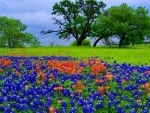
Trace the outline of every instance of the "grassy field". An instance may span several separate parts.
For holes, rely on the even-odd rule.
[[[0,113],[11,113],[9,112],[18,113],[24,113],[28,112],[31,113],[35,112],[42,113],[63,113],[86,113],[89,111],[88,113],[111,113],[113,110],[113,113],[149,113],[150,109],[150,66],[146,66],[144,64],[150,65],[150,45],[135,45],[134,47],[130,46],[126,48],[106,47],[51,47],[29,48],[6,49],[2,48],[0,50],[0,89],[1,87],[0,96]],[[92,59],[94,58],[88,60],[84,59],[80,62],[72,61],[66,59],[62,56],[68,56],[82,58],[94,57],[97,56],[108,62],[112,62],[116,59],[117,63],[104,63],[99,59]],[[53,58],[56,60],[50,60],[46,57],[42,57],[42,59],[35,57],[25,58],[27,57],[8,57],[11,56],[52,56],[48,58]],[[120,63],[125,63],[123,62],[130,63],[133,65],[144,65],[144,66],[133,66],[126,64],[117,64]],[[60,57],[53,57],[52,55],[58,56]]]
[[[100,47],[64,47],[48,47],[32,48],[28,48],[20,49],[22,48],[12,49],[0,48],[0,54],[1,56],[6,55],[16,55],[37,56],[49,56],[53,55],[60,56],[67,56],[78,57],[79,59],[83,57],[87,58],[89,57],[98,56],[103,59],[103,60],[108,62],[112,62],[115,60],[119,63],[125,63],[123,62],[130,63],[133,65],[146,65],[144,64],[150,65],[150,45],[134,45],[133,47],[131,46],[125,48],[107,47],[100,46]]]

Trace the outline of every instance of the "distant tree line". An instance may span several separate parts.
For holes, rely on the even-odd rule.
[[[58,30],[42,30],[41,33],[44,34],[56,32],[56,35],[58,35],[60,39],[68,39],[68,40],[73,37],[75,38],[76,42],[76,46],[80,46],[82,45],[82,41],[89,37],[91,38],[95,38],[96,39],[93,45],[95,47],[100,40],[104,40],[108,42],[109,38],[112,37],[117,37],[119,40],[119,47],[125,46],[131,44],[133,45],[139,43],[144,43],[144,37],[150,38],[150,18],[149,13],[145,8],[145,7],[140,6],[136,8],[134,7],[129,6],[125,3],[124,3],[119,6],[113,6],[107,9],[105,9],[106,5],[105,3],[101,1],[99,2],[95,0],[76,0],[75,2],[68,0],[64,0],[54,4],[52,14],[55,17],[51,18],[56,22],[53,24],[57,24],[59,28]],[[58,15],[59,16],[63,17],[63,19],[58,19]]]

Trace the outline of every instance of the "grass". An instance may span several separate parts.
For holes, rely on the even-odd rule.
[[[131,46],[125,48],[107,47],[103,46],[97,47],[63,47],[65,46],[59,47],[48,47],[32,48],[28,48],[22,49],[18,48],[16,49],[12,49],[0,48],[0,55],[19,55],[23,54],[27,56],[48,56],[54,55],[59,56],[67,56],[78,57],[79,59],[83,57],[87,58],[89,57],[98,56],[103,59],[103,60],[108,62],[112,62],[115,60],[119,63],[125,63],[123,62],[130,63],[133,65],[146,65],[144,64],[150,65],[150,45],[134,45],[133,47]]]
[[[56,67],[61,70],[64,69],[63,72],[61,72],[54,70],[47,71],[50,69],[44,68],[45,62],[44,60],[41,67],[42,71],[39,70],[35,64],[40,65],[39,61],[35,63],[32,58],[28,59],[26,58],[27,62],[20,59],[15,59],[11,57],[6,57],[12,59],[13,65],[7,68],[1,65],[0,75],[2,75],[0,78],[0,85],[2,85],[1,89],[4,91],[0,92],[0,96],[6,98],[6,92],[8,97],[14,95],[11,89],[7,93],[7,88],[11,86],[18,87],[20,84],[20,89],[14,88],[15,92],[19,92],[17,98],[21,98],[21,94],[26,95],[25,99],[31,100],[29,105],[26,102],[25,106],[35,105],[27,112],[33,112],[31,111],[40,112],[36,110],[42,110],[46,111],[49,106],[53,106],[61,111],[62,111],[62,105],[58,101],[58,97],[61,97],[63,101],[67,103],[66,112],[68,113],[72,108],[71,104],[69,104],[72,98],[66,96],[65,93],[53,89],[53,84],[58,84],[58,86],[63,86],[64,90],[69,90],[72,92],[77,92],[77,89],[81,88],[82,84],[79,81],[75,90],[72,86],[72,84],[77,84],[76,80],[77,80],[81,77],[84,85],[83,90],[83,95],[87,105],[88,101],[87,96],[93,100],[92,105],[94,105],[94,113],[101,113],[105,112],[109,113],[113,110],[116,113],[120,106],[125,112],[132,112],[128,110],[135,110],[138,112],[144,112],[145,109],[150,110],[148,103],[150,99],[149,92],[150,94],[150,89],[146,88],[150,86],[149,79],[150,71],[148,66],[137,67],[126,65],[128,64],[123,64],[119,66],[115,63],[110,64],[106,63],[108,68],[103,74],[97,74],[97,76],[90,75],[91,69],[96,73],[98,69],[103,67],[96,65],[95,64],[96,68],[88,67],[89,65],[83,66],[86,71],[85,71],[77,76],[68,76],[65,72],[73,72],[73,67],[69,62],[67,66],[70,71],[66,71],[66,67],[64,67],[60,62],[52,63],[58,66],[50,65]],[[144,46],[146,45],[135,45],[134,47],[130,46],[126,48],[121,48],[111,47],[113,48],[105,47],[95,47],[97,48],[89,47],[49,47],[33,48],[29,48],[21,49],[23,48],[12,49],[8,49],[0,48],[0,56],[3,55],[7,56],[9,55],[13,55],[17,56],[21,55],[32,56],[49,56],[53,55],[60,56],[69,56],[81,58],[84,57],[89,58],[87,57],[97,56],[101,57],[105,61],[112,62],[115,60],[119,63],[124,63],[122,62],[130,63],[133,65],[141,65],[147,63],[149,66],[150,58],[150,45]],[[53,101],[52,105],[51,105],[49,100],[46,100],[46,95],[43,91],[41,94],[41,90],[47,92],[46,88],[51,88],[53,94],[49,93],[49,97],[51,97]],[[102,86],[105,90],[107,94],[103,95],[98,99],[93,98],[88,94],[93,94],[95,98],[96,96],[94,92],[100,91],[99,92],[103,93]],[[77,112],[81,113],[81,111],[87,111],[81,109],[84,107],[86,106],[79,105],[78,101],[74,98],[73,99],[77,107]],[[0,111],[0,112],[4,110],[11,111],[9,106],[5,101],[0,103],[0,107],[7,108]],[[46,77],[47,75],[49,80],[51,73],[55,76],[52,80],[44,83],[43,77]],[[113,106],[109,108],[107,103],[114,98],[111,104],[116,105],[114,102],[120,102],[116,108]],[[36,101],[41,101],[49,105],[46,107],[43,105],[37,108]],[[40,96],[40,99],[32,94],[33,99],[32,100],[27,96],[32,91]],[[133,105],[134,102],[138,103],[139,107],[130,106],[130,109],[126,109],[126,105]],[[20,102],[7,100],[10,102],[12,109],[12,101],[13,103],[17,102],[19,106],[24,105]],[[101,79],[101,81],[104,76],[105,82],[101,84],[95,81]],[[133,103],[131,103],[127,100],[121,98],[126,98],[126,95],[131,100],[133,100]],[[101,103],[105,106],[103,108],[95,107],[100,105],[98,104]],[[39,74],[34,73],[29,71],[33,70],[38,72]],[[15,108],[14,111],[19,112],[19,108]],[[39,79],[43,84],[37,83]],[[114,91],[117,95],[110,93],[108,93]],[[107,85],[111,89],[105,89]],[[33,79],[33,75],[35,75],[36,79]],[[21,64],[22,60],[24,62],[23,65]],[[28,111],[22,110],[23,113]],[[81,99],[78,95],[78,100]],[[24,88],[25,86],[25,90],[21,90]],[[18,70],[20,71],[18,75]],[[79,70],[79,67],[76,69]],[[5,65],[8,63],[4,63]],[[60,64],[61,68],[58,64]],[[38,88],[35,90],[34,88]],[[110,96],[112,97],[110,100]],[[40,76],[41,71],[42,73]],[[31,60],[31,62],[28,61]],[[87,89],[90,88],[90,90]]]

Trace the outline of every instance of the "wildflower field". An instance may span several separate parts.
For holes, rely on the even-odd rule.
[[[39,48],[4,49],[0,48],[0,113],[149,113],[150,111],[150,52],[149,46],[142,48],[136,48],[122,49],[110,48],[112,49],[105,48],[73,47],[75,48],[67,47]]]

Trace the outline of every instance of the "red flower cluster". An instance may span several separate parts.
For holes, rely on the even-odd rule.
[[[60,61],[54,60],[50,60],[46,62],[48,63],[46,64],[48,69],[57,69],[58,71],[69,75],[74,74],[81,74],[84,70],[84,68],[78,65],[80,64],[77,62],[70,62]]]
[[[54,87],[55,92],[56,91],[60,91],[63,90],[63,87],[61,86],[56,86],[58,87]]]
[[[75,85],[74,83],[72,86],[72,88],[76,90],[76,92],[81,93],[82,93],[85,86],[83,84],[81,80],[78,80]]]
[[[104,92],[110,89],[110,86],[104,86],[106,87],[102,86],[100,86],[98,87],[98,91],[100,94],[104,94]]]
[[[149,70],[145,73],[150,74],[150,70]]]
[[[0,60],[0,66],[4,65],[5,66],[7,67],[11,65],[12,63],[10,59],[6,60],[8,59],[2,58]]]
[[[105,76],[104,74],[104,78],[107,80],[112,80],[113,79],[113,75],[109,72],[107,72]]]
[[[102,63],[98,60],[97,59],[93,65],[92,65],[90,74],[93,75],[95,74],[98,75],[100,74],[107,69],[105,65],[103,64],[105,63]]]
[[[52,106],[50,106],[49,109],[49,113],[56,113],[56,111],[54,107]]]
[[[150,83],[145,83],[147,84],[143,84],[142,83],[141,88],[143,88],[148,96],[150,96]]]

